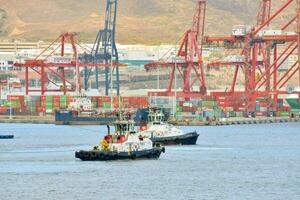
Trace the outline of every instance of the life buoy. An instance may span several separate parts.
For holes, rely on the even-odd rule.
[[[100,152],[99,157],[101,160],[104,160],[104,155],[105,154],[101,153]]]
[[[100,159],[100,155],[97,153],[95,156],[95,160],[99,160]]]
[[[92,152],[90,156],[91,159],[94,160],[96,159],[96,154],[97,156],[96,152]]]
[[[83,154],[83,158],[87,160],[90,160],[90,156],[88,152],[84,152]]]
[[[148,159],[151,158],[151,153],[148,153],[146,156]]]
[[[131,156],[131,159],[134,160],[136,159],[136,154],[133,153]]]
[[[105,160],[110,160],[110,155],[108,154],[107,153],[104,157]]]
[[[155,135],[159,136],[163,136],[165,134],[161,131],[159,131],[155,133],[157,134]]]
[[[112,157],[113,160],[116,160],[117,158],[117,154],[113,154]]]

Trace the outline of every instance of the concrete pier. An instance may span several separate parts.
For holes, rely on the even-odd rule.
[[[182,126],[218,126],[233,125],[252,124],[259,124],[278,123],[298,122],[300,122],[300,118],[279,117],[258,117],[256,118],[229,118],[221,120],[213,121],[199,121],[193,120],[175,121],[171,121],[172,124]]]
[[[54,116],[31,116],[25,115],[27,116],[12,116],[11,120],[9,116],[0,116],[0,123],[20,123],[37,124],[55,124],[55,120]]]
[[[299,122],[300,122],[300,118],[278,117],[259,117],[255,118],[228,118],[220,120],[214,121],[204,121],[194,120],[174,121],[170,121],[170,123],[175,125],[182,126],[219,126],[232,125],[253,124],[257,124],[278,123]],[[55,117],[53,116],[13,116],[11,120],[9,116],[0,116],[0,123],[18,123],[39,124],[55,124]],[[84,125],[91,125],[93,124],[86,123],[81,124]]]

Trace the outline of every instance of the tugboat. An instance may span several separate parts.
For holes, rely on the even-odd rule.
[[[160,110],[154,110],[149,113],[148,118],[148,123],[146,126],[142,126],[140,127],[142,131],[142,135],[145,136],[149,137],[154,143],[159,143],[163,145],[195,145],[197,141],[199,135],[196,131],[187,133],[185,133],[180,129],[172,125],[167,123],[165,116]]]
[[[107,135],[103,139],[99,145],[94,147],[93,150],[87,151],[82,150],[75,153],[75,157],[80,159],[83,161],[106,161],[110,160],[133,159],[131,160],[140,159],[158,159],[163,151],[163,153],[165,152],[165,148],[158,143],[154,143],[148,138],[142,135],[135,130],[135,122],[132,120],[118,120],[113,122],[116,132],[110,135],[110,128],[107,124],[108,131]]]
[[[0,139],[13,139],[14,137],[14,135],[0,135]]]

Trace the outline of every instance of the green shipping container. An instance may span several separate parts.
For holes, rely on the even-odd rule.
[[[67,106],[67,97],[65,96],[61,96],[60,99],[60,107],[62,108],[66,108]]]
[[[103,107],[107,109],[110,109],[111,108],[111,104],[109,103],[103,103]]]
[[[92,102],[92,108],[97,108],[98,106],[97,102]]]
[[[29,108],[31,113],[36,113],[36,107],[32,106],[34,107],[31,107]]]
[[[177,106],[177,110],[176,108],[177,112],[183,112],[183,107],[179,106]]]
[[[53,108],[52,102],[51,104],[46,104],[46,109],[49,110]]]
[[[203,121],[203,115],[199,115],[198,118],[198,120]]]
[[[177,112],[176,111],[175,116],[182,116],[184,114],[181,112]]]
[[[298,98],[287,98],[286,100],[287,102],[290,106],[292,110],[300,110],[300,104]]]
[[[7,107],[11,107],[9,106],[14,107],[20,107],[21,105],[22,104],[18,101],[6,101],[3,105]]]
[[[202,105],[203,107],[207,106],[212,107],[217,106],[217,102],[215,101],[202,101]]]
[[[290,113],[288,112],[279,112],[279,116],[282,117],[289,117],[290,115]]]
[[[232,111],[229,112],[229,117],[237,117],[236,112]]]
[[[53,100],[53,97],[51,96],[46,96],[46,103],[50,103],[51,102],[52,104]]]

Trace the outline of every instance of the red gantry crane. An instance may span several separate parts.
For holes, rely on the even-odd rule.
[[[150,92],[149,95],[152,96],[174,96],[175,92],[172,89],[175,81],[176,71],[178,70],[180,77],[183,81],[182,91],[176,91],[176,97],[190,98],[201,97],[206,94],[207,91],[204,71],[202,55],[202,51],[204,31],[205,22],[206,2],[205,0],[199,0],[197,3],[197,7],[193,19],[193,24],[191,28],[185,34],[181,43],[178,51],[176,60],[171,62],[158,62],[152,63],[145,65],[145,69],[148,70],[161,67],[166,68],[171,68],[170,82],[166,91],[162,92]],[[198,86],[198,90],[192,90],[193,86]]]
[[[15,67],[25,68],[25,92],[27,96],[31,92],[39,92],[42,96],[47,92],[62,92],[64,93],[77,91],[77,93],[81,93],[82,84],[80,76],[82,70],[81,69],[85,67],[94,68],[105,67],[108,65],[104,64],[89,63],[83,62],[85,63],[80,62],[78,58],[78,47],[81,46],[78,41],[75,33],[63,33],[45,49],[34,59],[30,60],[27,60],[23,63],[16,63]],[[40,88],[36,89],[29,88],[29,81],[30,71],[37,73],[40,77]],[[69,69],[75,72],[75,81],[73,77],[67,79],[65,71]],[[66,55],[66,51],[67,47],[71,47],[71,52],[69,52],[69,55]],[[47,87],[51,83],[55,86],[55,89]],[[50,76],[56,76],[56,80],[52,80]],[[59,82],[63,83],[60,85],[57,83]],[[112,66],[115,64],[113,62]]]
[[[278,95],[285,94],[300,94],[298,91],[287,91],[282,89],[287,83],[299,70],[299,65],[298,60],[280,77],[278,77],[278,70],[285,62],[297,49],[300,53],[299,45],[300,41],[299,38],[300,34],[299,27],[299,0],[298,0],[298,12],[296,16],[291,18],[280,30],[271,30],[267,28],[279,14],[283,13],[288,6],[290,6],[295,0],[289,0],[273,14],[270,14],[271,0],[262,0],[260,11],[257,17],[257,26],[253,27],[249,30],[246,28],[243,29],[244,33],[240,35],[234,33],[230,36],[222,37],[205,37],[205,41],[208,45],[216,43],[225,45],[228,47],[243,44],[242,56],[242,60],[235,62],[227,62],[219,61],[208,64],[209,68],[224,66],[234,66],[235,70],[231,90],[224,92],[212,92],[212,95],[222,100],[226,106],[244,107],[248,115],[255,116],[256,102],[260,98],[266,100],[268,114],[278,109],[277,102]],[[245,78],[245,91],[235,91],[238,73],[242,68]],[[298,18],[298,29],[297,34],[295,33],[285,32]],[[271,56],[272,55],[273,59],[271,62]]]

